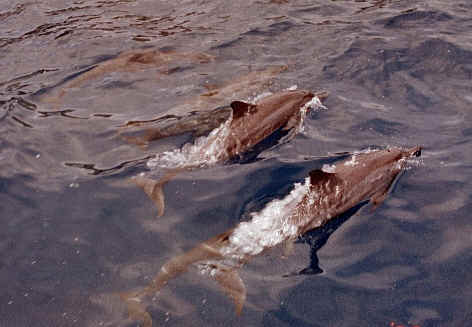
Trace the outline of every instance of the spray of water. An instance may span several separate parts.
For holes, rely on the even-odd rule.
[[[240,223],[234,230],[229,239],[229,244],[220,250],[224,257],[238,260],[242,260],[247,255],[253,256],[258,254],[267,248],[275,246],[290,238],[295,238],[298,234],[298,226],[291,223],[289,218],[303,198],[310,191],[310,181],[307,177],[304,182],[295,184],[294,189],[286,196],[282,199],[276,199],[267,204],[262,211],[251,213],[251,221]]]
[[[147,166],[152,169],[157,167],[166,168],[177,168],[194,167],[211,166],[226,156],[225,142],[230,132],[230,127],[232,120],[232,113],[228,119],[228,120],[215,129],[207,136],[202,136],[195,139],[194,143],[187,143],[179,149],[168,151],[158,154],[147,162]]]

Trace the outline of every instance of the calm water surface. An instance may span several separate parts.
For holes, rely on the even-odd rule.
[[[470,326],[472,319],[472,231],[470,194],[472,190],[472,5],[469,0],[437,1],[366,0],[362,1],[201,1],[92,0],[68,1],[40,0],[32,2],[13,0],[0,3],[0,310],[0,326],[135,326],[116,294],[147,284],[165,261],[248,218],[247,213],[271,199],[285,195],[293,183],[302,180],[310,171],[339,158],[338,153],[360,150],[370,146],[423,145],[422,164],[405,172],[384,204],[374,211],[367,205],[337,227],[317,253],[323,274],[282,277],[309,266],[310,245],[298,241],[293,255],[284,259],[280,248],[256,258],[240,271],[249,293],[242,315],[236,317],[232,302],[220,292],[217,285],[193,270],[168,284],[148,306],[155,326],[388,326],[394,324],[429,326]],[[158,219],[154,205],[144,193],[129,178],[147,170],[146,157],[173,147],[182,140],[162,140],[145,149],[125,141],[124,135],[133,133],[131,121],[149,121],[164,115],[209,110],[236,100],[250,100],[266,92],[274,92],[293,86],[314,91],[328,90],[327,109],[308,116],[304,131],[289,143],[260,154],[260,160],[183,173],[166,185],[167,202],[166,215]]]

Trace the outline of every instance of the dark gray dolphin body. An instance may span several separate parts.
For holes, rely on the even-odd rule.
[[[295,136],[302,122],[307,109],[305,107],[315,96],[322,101],[326,99],[328,92],[320,92],[316,94],[303,90],[287,90],[263,98],[255,104],[234,100],[228,108],[220,108],[212,112],[188,116],[176,120],[174,124],[170,124],[158,129],[148,130],[144,136],[131,139],[133,143],[144,145],[152,141],[162,138],[190,132],[197,136],[206,133],[210,129],[214,129],[231,119],[230,123],[220,137],[200,146],[199,151],[203,159],[187,162],[170,170],[158,181],[142,176],[136,176],[133,180],[136,184],[142,187],[146,193],[154,202],[158,209],[158,215],[162,216],[164,212],[164,194],[161,187],[182,170],[200,167],[205,164],[223,163],[244,154],[278,130],[283,129],[287,131],[286,141]],[[212,157],[206,161],[205,156]]]
[[[297,183],[292,191],[284,199],[271,201],[262,211],[252,214],[252,220],[240,223],[235,227],[200,244],[182,255],[173,258],[165,263],[150,285],[141,291],[123,294],[122,298],[127,302],[131,317],[143,321],[147,327],[151,325],[151,318],[141,305],[142,297],[153,294],[162,288],[169,281],[188,269],[190,265],[197,264],[201,271],[214,278],[235,303],[237,313],[240,313],[246,298],[246,288],[238,273],[238,269],[251,258],[271,247],[296,240],[302,234],[319,227],[363,201],[369,200],[375,208],[385,199],[392,184],[405,167],[407,159],[421,155],[421,147],[414,147],[409,149],[393,148],[382,150],[370,150],[354,154],[347,160],[321,170],[312,170],[303,183]]]

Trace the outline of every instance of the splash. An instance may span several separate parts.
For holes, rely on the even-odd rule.
[[[409,170],[415,167],[419,167],[424,166],[424,162],[422,158],[416,158],[408,157],[400,160],[397,164],[397,169],[408,170]]]
[[[304,130],[304,124],[308,110],[316,111],[322,109],[323,109],[327,110],[328,108],[321,103],[321,101],[318,96],[315,96],[303,106],[300,109],[300,118],[298,124],[295,128],[294,134],[302,133]],[[291,87],[295,87],[296,89],[296,86]]]
[[[259,254],[265,249],[275,246],[289,239],[295,238],[298,234],[299,230],[298,226],[290,222],[289,217],[293,215],[294,211],[303,198],[310,191],[310,179],[306,178],[304,183],[296,183],[294,189],[286,196],[282,199],[277,199],[270,202],[259,212],[252,213],[250,221],[240,223],[235,229],[229,238],[229,244],[220,250],[221,254],[227,258],[235,259],[239,261],[243,260],[245,256],[253,256]]]
[[[314,96],[313,98],[302,107],[302,109],[306,109],[305,110],[309,108],[313,110],[320,110],[318,109],[328,110],[328,108],[324,105],[322,103],[319,97],[318,96]]]
[[[355,154],[353,154],[351,158],[351,160],[345,162],[344,165],[347,166],[356,166],[358,163],[357,159],[357,155]]]
[[[322,168],[320,169],[324,172],[329,173],[335,173],[336,169],[336,165],[334,164],[331,165],[327,164],[323,164]]]
[[[225,142],[230,133],[230,127],[232,120],[232,112],[230,116],[225,122],[215,129],[207,136],[202,136],[195,139],[194,143],[187,143],[179,149],[168,151],[158,154],[147,162],[147,166],[152,169],[157,167],[166,168],[176,168],[199,167],[211,166],[219,161],[226,156],[226,151]]]

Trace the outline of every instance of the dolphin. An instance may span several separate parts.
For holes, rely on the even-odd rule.
[[[169,109],[166,114],[180,115],[181,116],[193,111],[197,108],[200,112],[203,111],[207,112],[219,107],[227,105],[227,99],[236,97],[243,99],[251,97],[255,94],[259,94],[263,92],[273,85],[276,77],[290,68],[286,65],[274,65],[261,70],[256,70],[237,76],[233,76],[228,80],[218,83],[204,83],[202,86],[206,89],[205,92],[195,96]],[[148,121],[128,121],[124,126],[134,126],[136,123],[140,125],[143,123],[151,122],[155,119]]]
[[[280,129],[286,134],[281,141],[286,142],[295,136],[301,129],[308,108],[319,106],[323,107],[322,103],[327,97],[327,92],[314,93],[304,90],[286,90],[265,97],[253,104],[241,101],[233,101],[229,107],[218,108],[213,111],[184,117],[171,124],[158,129],[148,130],[144,136],[140,137],[128,138],[130,142],[141,145],[145,145],[152,141],[166,137],[192,132],[196,136],[201,136],[192,144],[186,144],[181,148],[174,151],[159,154],[148,162],[148,166],[166,168],[171,168],[159,181],[143,176],[137,176],[132,179],[137,185],[142,187],[147,195],[153,200],[157,207],[159,216],[164,215],[164,194],[161,187],[182,170],[222,163],[242,157],[259,144]],[[210,132],[205,136],[200,135]]]
[[[108,73],[120,71],[129,72],[139,71],[149,69],[150,67],[163,68],[162,73],[167,74],[171,73],[168,66],[173,63],[188,61],[186,62],[208,63],[214,60],[214,57],[206,53],[190,52],[179,52],[171,50],[142,49],[127,51],[101,62],[95,64],[67,78],[55,86],[47,89],[48,90],[60,87],[56,95],[48,95],[43,98],[43,101],[59,105],[61,100],[70,89],[79,87],[90,80],[98,78]]]
[[[152,320],[141,304],[142,297],[152,295],[163,287],[172,279],[184,272],[192,265],[197,264],[200,271],[215,279],[225,293],[234,301],[236,313],[240,314],[246,299],[246,289],[243,281],[239,276],[238,271],[248,260],[268,249],[281,244],[292,244],[298,237],[311,230],[318,228],[364,201],[370,201],[375,209],[383,202],[396,179],[405,168],[409,159],[421,155],[421,147],[416,146],[407,149],[394,147],[378,150],[368,150],[355,153],[343,162],[311,171],[303,182],[295,184],[290,193],[283,198],[272,200],[261,211],[252,213],[250,221],[242,222],[227,231],[201,243],[184,254],[175,257],[165,263],[150,285],[140,291],[124,293],[120,296],[127,302],[131,318],[143,321],[146,326],[151,326]]]

